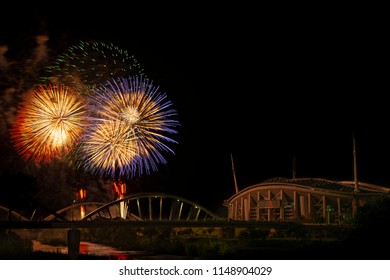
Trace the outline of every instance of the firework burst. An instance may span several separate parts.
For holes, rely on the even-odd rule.
[[[158,164],[166,162],[162,152],[174,153],[168,146],[167,143],[178,143],[168,136],[177,132],[178,121],[174,119],[177,113],[172,107],[172,102],[166,100],[166,94],[159,92],[159,88],[154,86],[152,81],[138,76],[129,76],[129,78],[115,78],[107,81],[107,85],[94,88],[89,96],[90,111],[95,113],[90,118],[92,125],[89,125],[77,148],[80,166],[84,169],[94,173],[113,178],[124,176],[130,177],[157,170]]]
[[[27,160],[31,160],[37,163],[47,163],[53,159],[58,158],[70,151],[81,134],[85,126],[86,106],[86,100],[72,89],[62,85],[49,85],[37,87],[34,91],[28,93],[22,101],[19,107],[15,121],[10,131],[12,144],[20,155]]]
[[[107,44],[103,42],[90,42],[80,41],[79,43],[71,46],[61,55],[57,58],[53,64],[46,69],[47,76],[41,78],[41,82],[46,83],[61,83],[73,88],[78,91],[84,93],[111,78],[133,75],[144,75],[144,71],[135,57],[124,50],[112,44]]]

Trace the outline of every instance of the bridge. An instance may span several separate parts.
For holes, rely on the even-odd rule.
[[[341,227],[336,224],[307,224],[290,222],[272,221],[260,221],[232,220],[218,215],[197,203],[179,196],[161,193],[137,193],[107,203],[97,202],[89,202],[75,203],[51,214],[39,221],[35,221],[21,215],[5,207],[0,206],[0,228],[7,229],[68,229],[118,227],[134,227],[138,228],[157,227],[186,228],[196,227],[215,228],[255,228],[259,230],[266,231],[273,229],[283,230],[295,226],[303,227],[312,230],[337,230]]]
[[[0,208],[0,226],[5,227],[48,228],[57,227],[61,228],[76,225],[79,227],[87,227],[108,224],[113,221],[131,222],[134,224],[155,224],[158,222],[170,224],[179,222],[183,224],[186,222],[198,222],[221,221],[225,219],[197,203],[179,196],[161,193],[137,193],[107,203],[97,202],[84,202],[74,203],[62,209],[56,211],[39,221],[35,221],[1,205]]]
[[[197,203],[179,196],[161,193],[137,193],[107,203],[97,202],[86,202],[76,203],[54,212],[41,220],[32,220],[14,211],[3,206],[0,206],[0,229],[68,229],[68,253],[78,255],[81,228],[111,228],[115,227],[152,228],[160,228],[164,227],[173,228],[190,228],[199,227],[219,229],[235,229],[240,228],[245,229],[252,228],[265,232],[270,232],[271,229],[282,230],[287,230],[293,226],[297,226],[306,229],[315,230],[338,231],[340,226],[336,224],[306,224],[290,222],[241,221],[237,220],[232,220],[218,215]]]
[[[97,202],[89,202],[75,203],[51,214],[39,221],[35,221],[21,215],[3,206],[0,206],[0,228],[7,229],[51,229],[58,228],[71,229],[88,228],[111,227],[135,227],[139,228],[154,227],[180,227],[184,228],[189,227],[228,228],[254,228],[267,231],[273,228],[282,230],[290,227],[294,225],[307,228],[311,230],[319,230],[324,229],[328,230],[338,229],[340,226],[336,224],[306,224],[290,222],[270,221],[272,222],[258,221],[232,220],[218,215],[197,203],[179,196],[161,193],[137,193],[107,203]]]

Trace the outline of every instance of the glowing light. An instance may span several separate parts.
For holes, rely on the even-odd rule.
[[[78,193],[78,197],[81,201],[82,200],[86,198],[86,191],[87,193],[86,189],[81,188]]]
[[[171,117],[176,116],[176,111],[171,108],[172,103],[166,100],[166,94],[160,93],[150,80],[136,76],[129,76],[129,78],[118,78],[107,81],[107,86],[102,85],[93,89],[89,97],[89,109],[94,114],[90,117],[91,123],[86,130],[85,134],[77,148],[77,154],[79,158],[79,166],[90,172],[113,178],[124,176],[130,177],[156,170],[159,163],[167,163],[161,152],[173,153],[166,143],[178,143],[167,135],[177,133],[176,128],[179,122]]]
[[[124,183],[119,179],[116,183],[114,180],[113,184],[115,192],[118,194],[119,198],[123,198],[126,193],[126,184]]]
[[[82,188],[78,191],[77,195],[78,199],[82,201],[82,200],[86,199],[87,191],[87,190]],[[86,211],[85,207],[84,205],[80,205],[80,219],[83,219],[85,217]]]
[[[86,100],[80,97],[73,89],[60,85],[49,85],[47,86],[40,86],[33,91],[28,93],[22,101],[18,109],[16,119],[10,131],[12,144],[20,155],[27,160],[32,160],[38,163],[42,162],[46,163],[55,158],[59,158],[65,153],[69,152],[72,148],[84,129],[86,112],[85,110]]]
[[[115,190],[118,195],[118,199],[123,199],[125,194],[126,194],[126,184],[124,183],[119,179],[116,183],[115,181],[113,182],[114,188]],[[119,204],[119,214],[122,219],[126,219],[127,214],[127,210],[128,208],[126,203],[124,202],[126,201],[121,201]]]
[[[80,206],[80,219],[83,219],[84,218],[86,213],[85,208],[85,206],[81,205]]]

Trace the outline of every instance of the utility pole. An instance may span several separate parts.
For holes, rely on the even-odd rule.
[[[292,165],[292,178],[295,179],[296,179],[296,158],[294,155]]]
[[[354,172],[354,190],[355,192],[359,192],[358,187],[357,167],[357,159],[356,144],[355,135],[353,135],[353,154]]]
[[[353,134],[353,155],[354,173],[354,193],[356,194],[352,202],[352,213],[354,217],[357,213],[359,205],[359,198],[357,193],[359,192],[358,186],[357,167],[357,160],[356,145],[355,134]]]

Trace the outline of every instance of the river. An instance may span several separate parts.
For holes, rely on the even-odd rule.
[[[116,248],[101,244],[94,243],[90,242],[81,241],[80,243],[79,252],[80,254],[96,256],[101,256],[110,258],[115,259],[127,259],[142,258],[148,254],[143,251],[134,251],[120,250]],[[34,252],[38,251],[54,253],[68,254],[68,250],[67,246],[56,246],[44,244],[37,240],[33,240],[33,250]]]
[[[110,259],[124,260],[129,259],[185,259],[193,259],[185,256],[169,255],[164,255],[148,253],[144,251],[128,250],[122,250],[106,245],[89,242],[81,241],[79,249],[79,253],[85,255],[89,255],[93,256],[104,257]],[[67,246],[56,246],[44,244],[37,240],[33,240],[33,251],[35,252],[39,251],[53,253],[68,254],[68,250]]]

